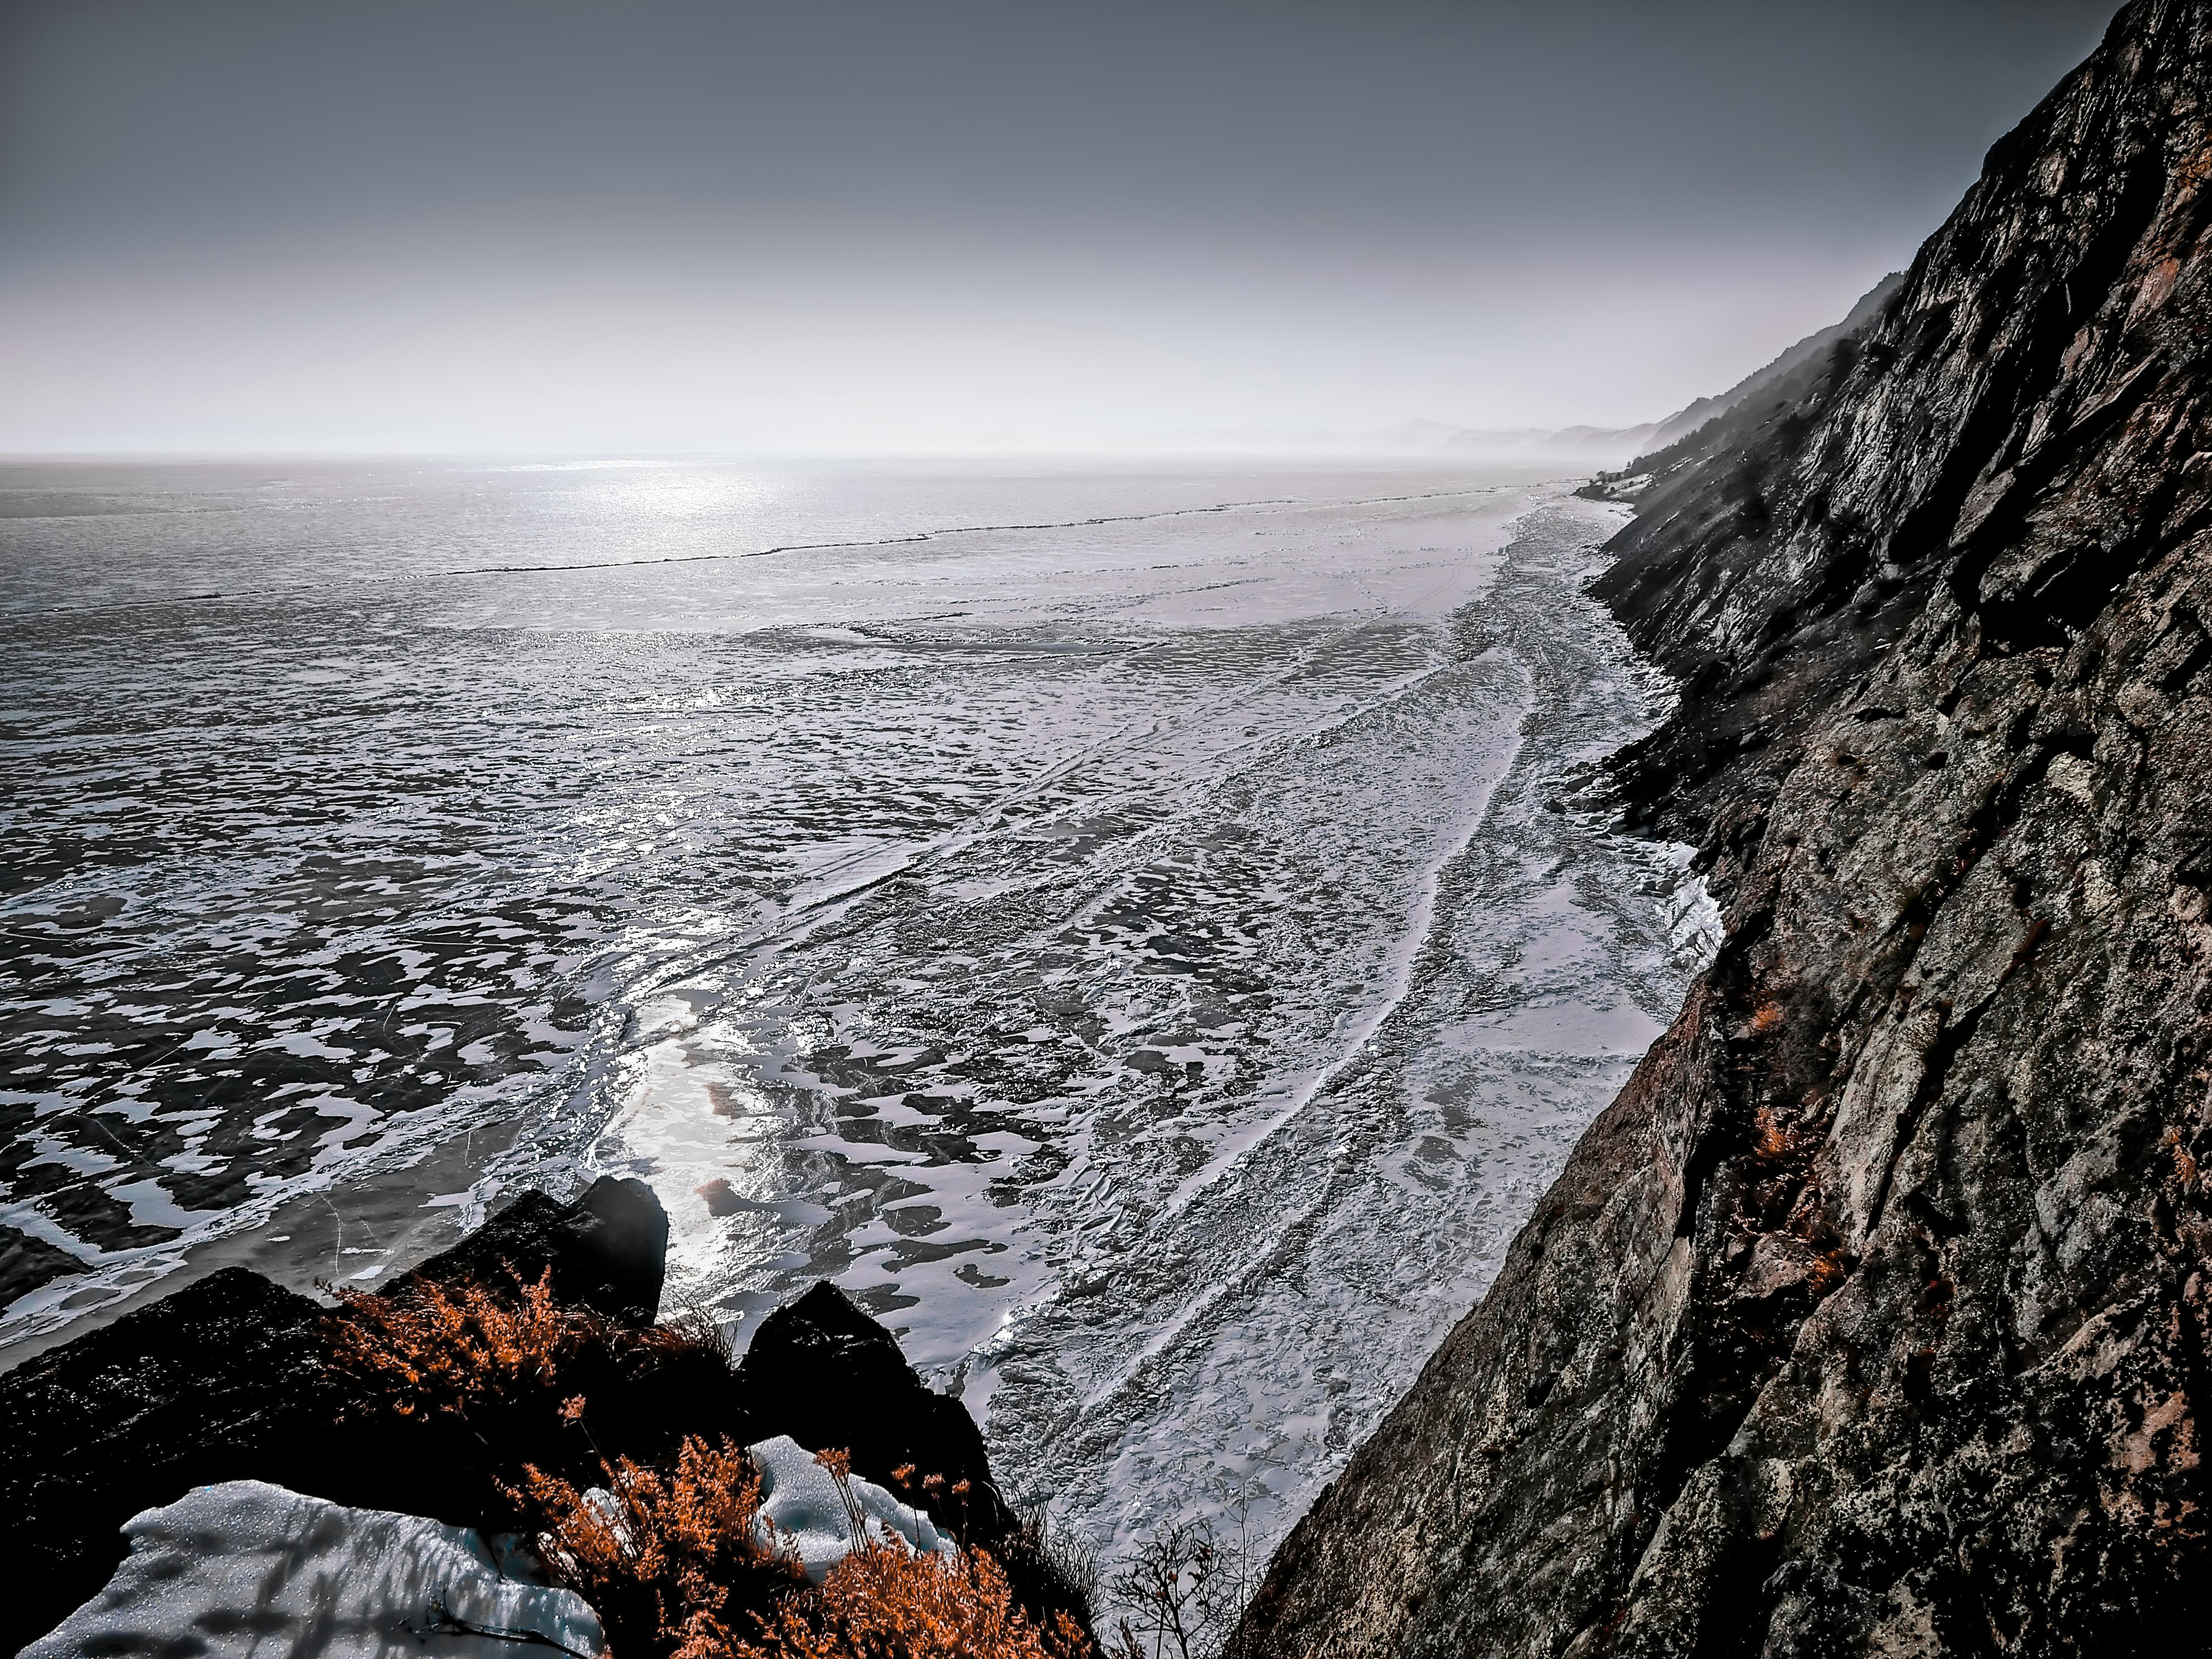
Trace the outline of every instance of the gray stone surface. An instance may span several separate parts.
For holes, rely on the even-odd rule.
[[[1239,1638],[1249,1655],[2177,1654],[2204,1651],[2212,1593],[2202,1448],[2212,1224],[2201,1166],[2212,1152],[2212,3],[2138,0],[2091,59],[1991,152],[1984,176],[1865,332],[1657,467],[1603,590],[1643,644],[1684,680],[1683,708],[1622,769],[1637,820],[1699,843],[1729,930],[1718,961],[1529,1222],[1492,1290],[1279,1553]]]

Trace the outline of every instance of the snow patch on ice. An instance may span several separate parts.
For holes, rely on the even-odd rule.
[[[547,1588],[512,1577],[475,1531],[398,1513],[350,1509],[258,1481],[238,1481],[198,1488],[172,1504],[143,1511],[124,1527],[131,1551],[104,1589],[48,1635],[24,1650],[19,1659],[129,1659],[189,1651],[207,1659],[279,1652],[297,1659],[362,1659],[422,1646],[436,1632],[435,1652],[461,1659],[512,1659],[518,1640],[591,1659],[606,1650],[605,1633],[589,1606],[573,1591]]]
[[[810,1583],[819,1585],[832,1567],[866,1540],[880,1545],[897,1541],[913,1553],[951,1555],[957,1547],[939,1533],[927,1512],[903,1504],[882,1486],[854,1476],[840,1483],[816,1457],[787,1437],[778,1436],[747,1448],[763,1478],[763,1495],[755,1535],[765,1548],[783,1550],[797,1556]]]

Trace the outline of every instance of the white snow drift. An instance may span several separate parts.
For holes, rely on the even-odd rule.
[[[746,1449],[763,1477],[763,1498],[755,1534],[764,1547],[795,1553],[811,1583],[820,1584],[832,1566],[856,1547],[860,1535],[878,1544],[896,1540],[915,1553],[954,1554],[957,1547],[939,1534],[927,1512],[902,1503],[884,1487],[854,1476],[841,1485],[814,1456],[787,1437],[777,1436]]]
[[[362,1659],[400,1654],[447,1659],[514,1659],[519,1637],[533,1650],[564,1650],[583,1659],[604,1653],[606,1639],[590,1607],[572,1591],[542,1587],[512,1576],[475,1531],[397,1513],[350,1509],[260,1482],[238,1481],[198,1488],[168,1506],[143,1511],[124,1527],[131,1551],[104,1589],[18,1659],[131,1659],[177,1654],[180,1640],[197,1639],[200,1659],[280,1654],[290,1659]]]

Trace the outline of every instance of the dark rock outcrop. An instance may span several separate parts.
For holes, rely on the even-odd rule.
[[[332,1446],[337,1407],[318,1331],[321,1308],[243,1268],[223,1270],[0,1378],[0,1558],[9,1564],[10,1594],[0,1599],[0,1651],[11,1652],[44,1633],[101,1586],[126,1552],[119,1526],[140,1510],[173,1501],[195,1486],[230,1479],[258,1479],[325,1494],[316,1476],[334,1451],[346,1465],[375,1470],[384,1461]]]
[[[1719,958],[1516,1240],[1496,1285],[1279,1551],[1240,1635],[1249,1655],[2161,1655],[2205,1650],[2212,1602],[2203,1415],[2212,1383],[2212,3],[2136,0],[2091,58],[1990,154],[1983,177],[1876,318],[1643,498],[1602,589],[1639,641],[1683,680],[1680,708],[1620,769],[1638,821],[1697,844],[1728,921]]]
[[[396,1510],[496,1529],[512,1522],[501,1479],[528,1461],[583,1485],[597,1480],[601,1455],[666,1464],[686,1436],[746,1443],[784,1433],[811,1449],[847,1449],[855,1474],[902,1492],[952,1534],[1000,1556],[1021,1604],[1040,1617],[1064,1608],[1088,1621],[1085,1607],[999,1495],[977,1425],[958,1401],[932,1392],[906,1362],[893,1336],[826,1283],[769,1317],[739,1368],[715,1344],[615,1341],[570,1361],[561,1382],[589,1402],[581,1425],[527,1409],[488,1424],[395,1413],[373,1389],[334,1360],[326,1308],[241,1267],[216,1273],[0,1376],[0,1559],[10,1563],[11,1595],[0,1598],[0,1653],[36,1639],[97,1590],[124,1556],[123,1522],[201,1484],[255,1479],[354,1507]],[[668,1224],[644,1183],[602,1180],[571,1205],[529,1191],[507,1204],[476,1234],[386,1287],[475,1285],[504,1297],[549,1271],[555,1300],[630,1326],[649,1322],[660,1297]]]
[[[785,1434],[811,1451],[838,1448],[849,1452],[854,1473],[923,1504],[949,1534],[963,1540],[998,1544],[1019,1530],[993,1480],[980,1428],[960,1401],[930,1390],[908,1364],[890,1334],[825,1280],[763,1321],[738,1370],[739,1386],[761,1434]]]
[[[442,1444],[438,1426],[399,1422],[331,1364],[323,1306],[241,1267],[216,1273],[0,1376],[0,1559],[10,1562],[15,1593],[0,1600],[0,1652],[10,1652],[43,1633],[101,1586],[125,1552],[120,1525],[141,1510],[172,1502],[194,1486],[232,1480],[261,1480],[349,1505],[423,1514],[459,1524],[478,1524],[500,1502],[479,1449]],[[462,1244],[422,1264],[405,1279],[505,1287],[550,1269],[556,1297],[614,1317],[649,1321],[660,1297],[667,1222],[649,1187],[608,1179],[567,1206],[533,1190],[510,1202]],[[719,1363],[654,1366],[605,1391],[597,1431],[607,1445],[648,1456],[674,1433],[745,1426],[728,1369]]]
[[[495,1287],[511,1281],[509,1267],[529,1277],[550,1269],[553,1298],[562,1305],[586,1307],[609,1318],[640,1325],[656,1319],[665,1279],[668,1218],[649,1186],[640,1181],[607,1176],[594,1182],[575,1202],[563,1204],[533,1188],[505,1205],[483,1227],[447,1250],[425,1260],[401,1282],[476,1283]]]
[[[1089,1629],[1094,1613],[1084,1591],[1067,1578],[1041,1534],[1029,1528],[1005,1501],[993,1474],[980,1427],[959,1400],[932,1391],[906,1360],[892,1334],[825,1280],[763,1320],[738,1369],[738,1383],[756,1438],[785,1434],[809,1450],[842,1449],[849,1455],[852,1472],[928,1510],[940,1529],[965,1546],[988,1550],[1006,1570],[1016,1602],[1042,1626],[1062,1611]]]

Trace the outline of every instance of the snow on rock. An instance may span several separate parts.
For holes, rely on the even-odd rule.
[[[872,1542],[887,1543],[896,1539],[915,1553],[954,1554],[957,1547],[939,1534],[927,1512],[904,1504],[879,1485],[854,1476],[841,1484],[813,1455],[786,1435],[754,1443],[746,1449],[763,1477],[763,1496],[755,1535],[763,1546],[796,1554],[810,1583],[819,1585],[833,1565],[856,1547],[856,1523]]]
[[[573,1591],[544,1588],[509,1576],[476,1532],[413,1516],[346,1508],[259,1481],[237,1481],[197,1488],[174,1504],[142,1512],[124,1527],[131,1551],[104,1589],[18,1659],[121,1659],[191,1653],[198,1659],[240,1659],[255,1653],[298,1659],[363,1659],[402,1650],[443,1659],[514,1659],[518,1638],[589,1659],[605,1651],[605,1637],[589,1606]]]

